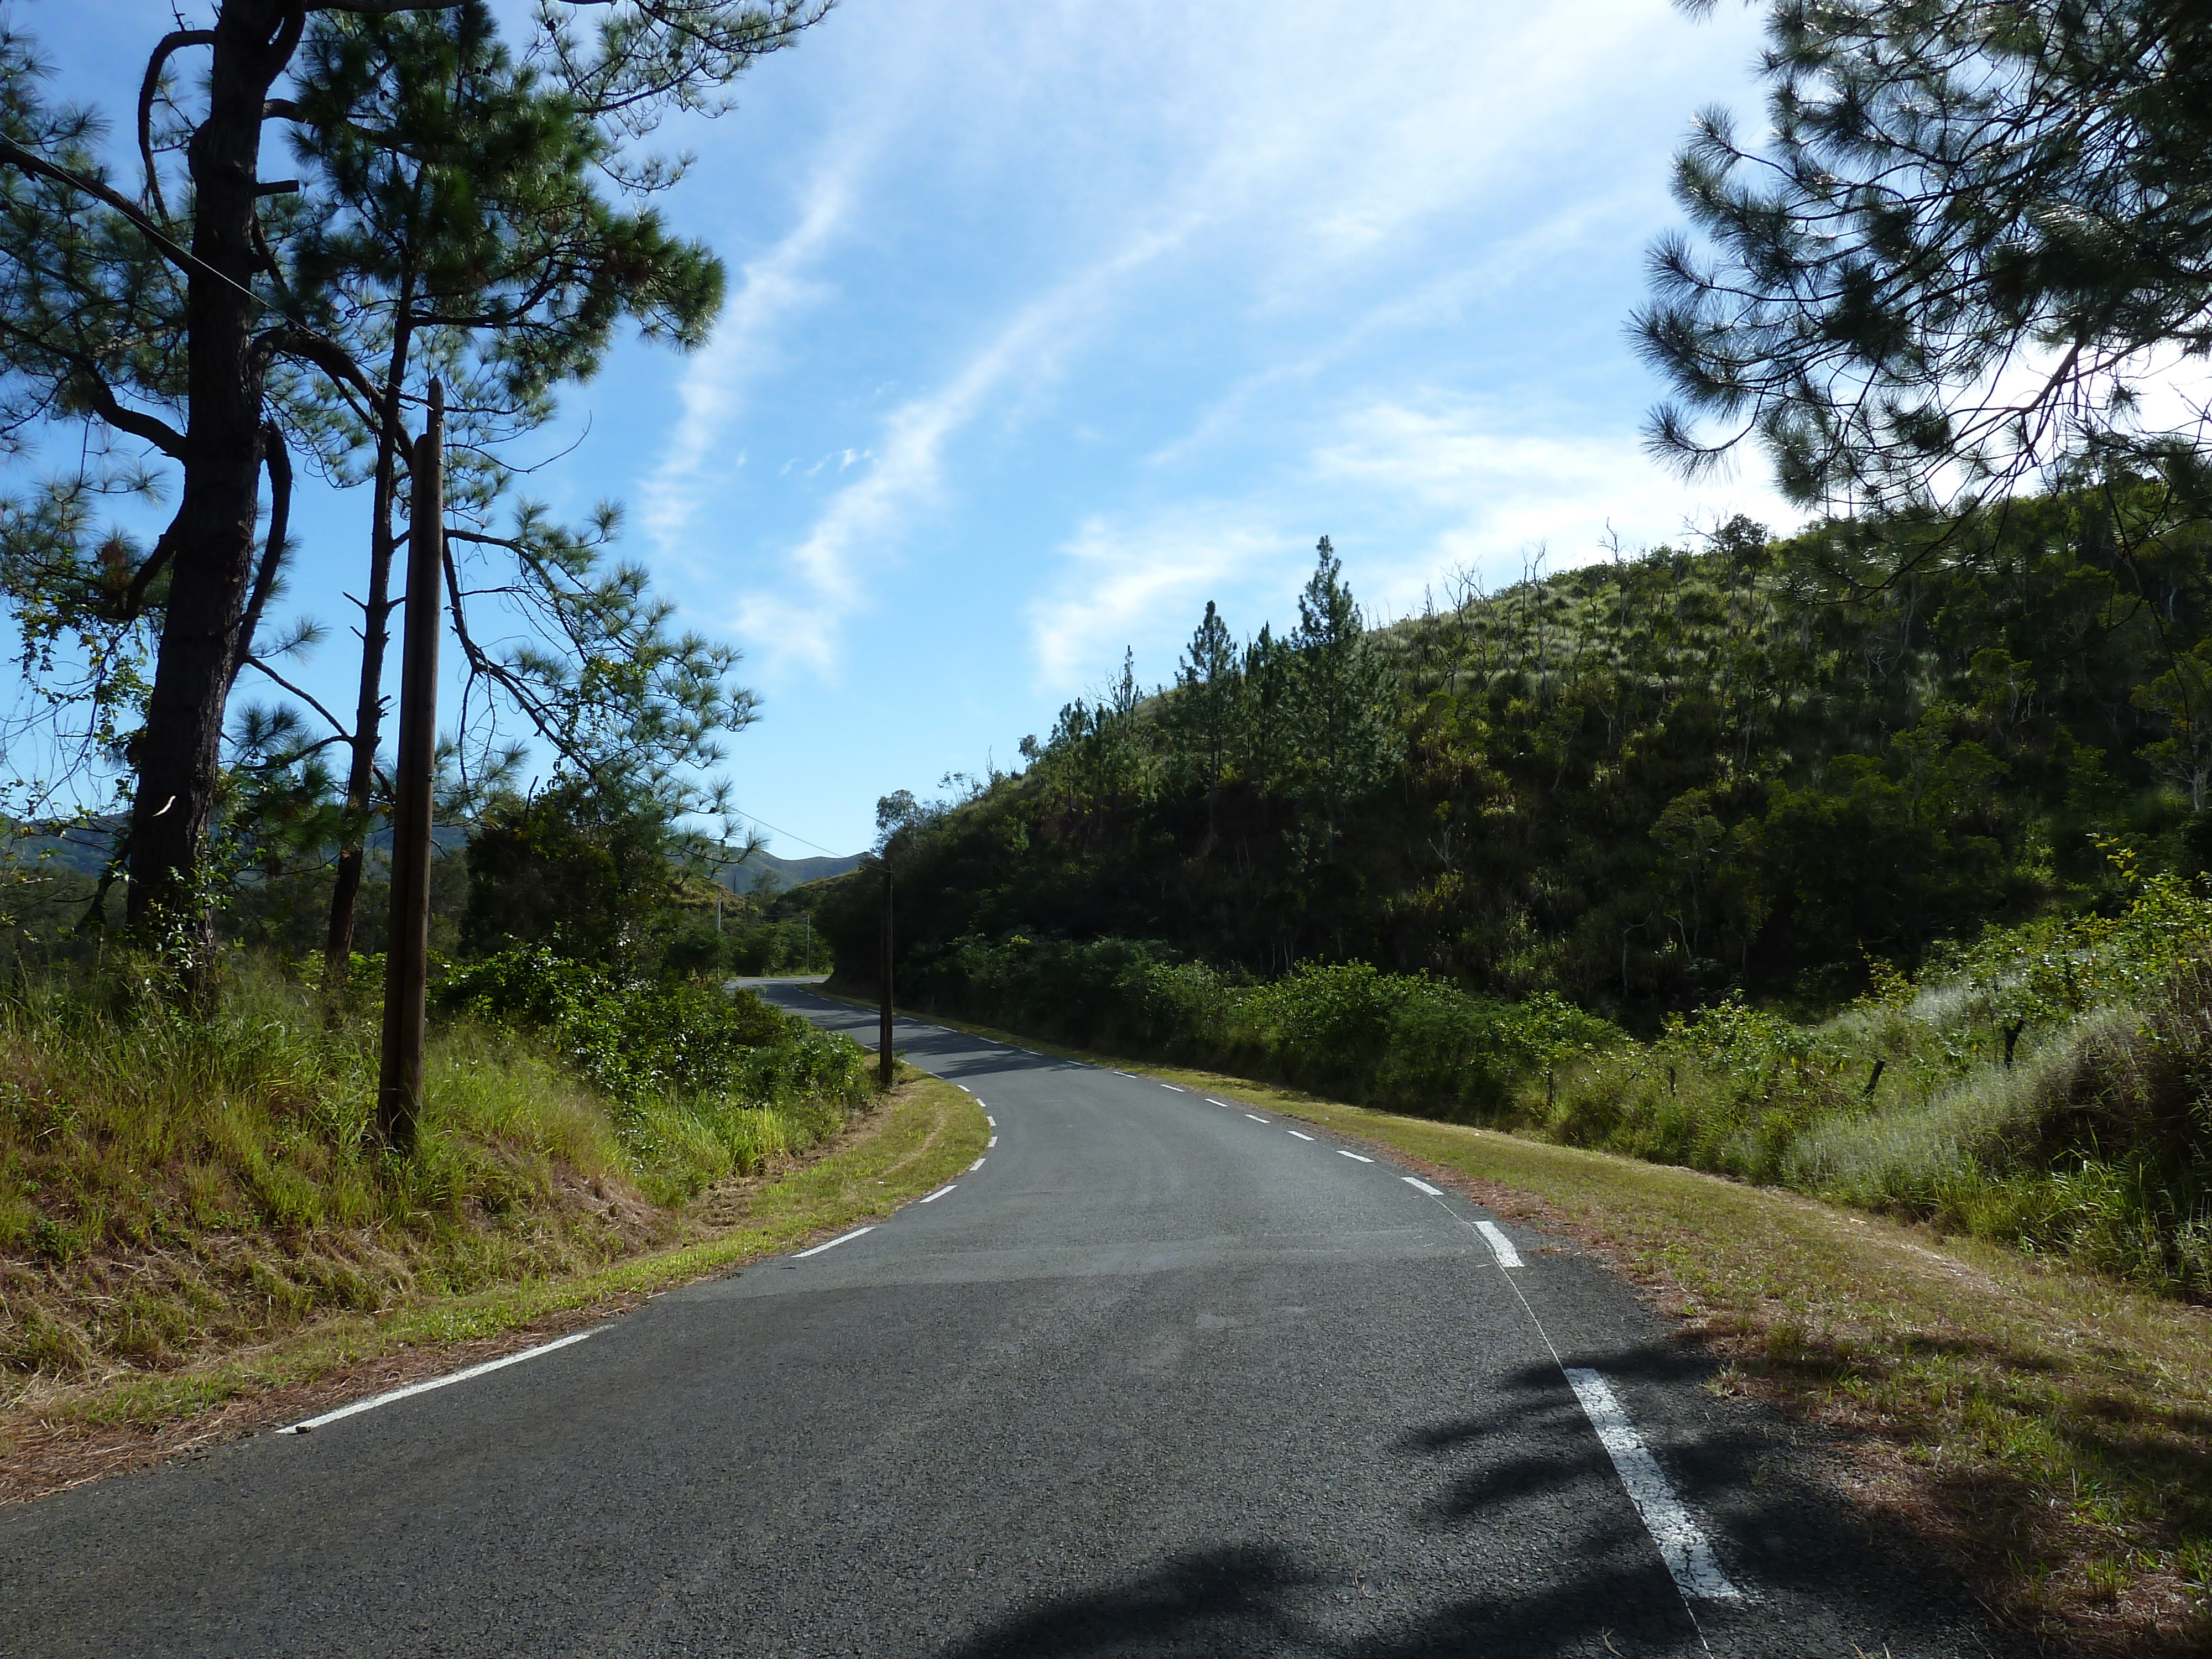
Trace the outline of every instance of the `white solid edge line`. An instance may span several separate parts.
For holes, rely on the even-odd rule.
[[[793,1259],[804,1259],[830,1249],[874,1230],[872,1224],[856,1229],[846,1234],[805,1250],[797,1253]]]
[[[1336,1149],[1339,1155],[1364,1164],[1371,1164],[1375,1161],[1372,1158],[1342,1149]]]
[[[972,1172],[980,1168],[985,1160],[983,1157],[980,1157],[969,1168],[969,1172]]]
[[[1404,1182],[1426,1194],[1439,1197],[1444,1196],[1441,1189],[1415,1176],[1406,1176],[1401,1177]]]
[[[606,1328],[592,1328],[526,1350],[441,1376],[375,1395],[278,1430],[276,1433],[305,1434],[347,1417],[468,1380],[544,1355],[588,1339]]]
[[[1310,1142],[1315,1141],[1316,1138],[1296,1130],[1290,1130],[1285,1133],[1303,1140]]]
[[[1478,1219],[1475,1224],[1478,1230],[1490,1244],[1499,1265],[1504,1267],[1519,1268],[1524,1264],[1510,1238],[1495,1223],[1486,1219]]]
[[[957,1183],[951,1183],[921,1199],[918,1202],[923,1204],[933,1202],[952,1191],[957,1187]]]
[[[1249,1112],[1244,1115],[1252,1121],[1259,1122],[1265,1123],[1271,1121],[1259,1115]]]
[[[1569,1382],[1681,1594],[1688,1599],[1741,1600],[1741,1593],[1722,1571],[1701,1528],[1680,1501],[1605,1379],[1595,1369],[1563,1368]]]

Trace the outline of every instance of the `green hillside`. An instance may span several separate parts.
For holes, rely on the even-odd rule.
[[[908,984],[922,985],[967,941],[1124,937],[1261,976],[1313,958],[1440,974],[1474,992],[1513,997],[1548,989],[1638,1027],[1731,990],[1823,1006],[1865,986],[1869,954],[1911,969],[1938,942],[2041,913],[2118,902],[2096,836],[2121,836],[2152,868],[2199,868],[2212,736],[2207,717],[2207,541],[2201,529],[2145,534],[2157,502],[2093,494],[2015,502],[2002,516],[1921,525],[1835,525],[1783,542],[1739,520],[1704,550],[1589,566],[1347,638],[1319,614],[1342,584],[1317,575],[1306,622],[1280,640],[1267,629],[1208,683],[1187,663],[1182,682],[1147,697],[1130,681],[1068,706],[1023,774],[985,780],[968,799],[921,812],[898,840],[900,955]],[[824,916],[848,972],[873,972],[873,876],[865,868]]]

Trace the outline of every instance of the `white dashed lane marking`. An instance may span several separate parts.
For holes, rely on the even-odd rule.
[[[1314,1141],[1316,1138],[1296,1130],[1289,1130],[1288,1133],[1302,1140],[1310,1142]]]
[[[416,1395],[463,1382],[553,1352],[594,1336],[605,1327],[596,1327],[447,1375],[380,1394],[276,1431],[280,1433],[306,1434],[337,1420]]]
[[[1495,1223],[1486,1219],[1480,1219],[1474,1224],[1491,1246],[1499,1265],[1504,1267],[1521,1267],[1523,1264],[1512,1241]]]
[[[1259,1115],[1249,1112],[1244,1115],[1252,1121],[1262,1123],[1266,1123],[1271,1121]]]
[[[1741,1593],[1722,1571],[1701,1528],[1681,1503],[1605,1379],[1595,1370],[1566,1366],[1564,1372],[1682,1595],[1686,1599],[1741,1600]]]
[[[796,1254],[794,1259],[802,1259],[817,1255],[875,1230],[872,1225],[861,1227],[818,1245]]]
[[[924,1197],[917,1201],[922,1204],[931,1203],[951,1192],[958,1183],[951,1183]]]
[[[1339,1155],[1364,1164],[1372,1164],[1375,1159],[1342,1149],[1337,1149]]]
[[[1404,1182],[1426,1194],[1440,1198],[1443,1195],[1441,1189],[1412,1175],[1401,1177]]]

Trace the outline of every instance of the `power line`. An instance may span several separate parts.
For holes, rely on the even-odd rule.
[[[798,836],[740,811],[734,814],[761,828],[764,828],[779,836],[782,836],[832,858],[846,857],[849,855],[837,854],[802,836]]]

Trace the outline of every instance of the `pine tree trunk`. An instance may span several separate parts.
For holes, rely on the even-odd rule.
[[[394,604],[389,592],[395,548],[390,524],[397,483],[397,460],[392,433],[398,432],[410,336],[406,316],[411,302],[411,278],[403,280],[400,313],[384,388],[383,415],[386,434],[379,440],[372,513],[369,581],[363,608],[362,654],[347,788],[345,840],[340,850],[326,935],[324,994],[334,998],[346,983],[365,861],[364,839],[374,784],[374,762],[380,738],[383,711],[382,677]]]
[[[213,928],[204,888],[206,838],[215,818],[223,720],[255,560],[258,476],[263,462],[263,361],[254,349],[255,305],[246,291],[256,264],[251,239],[265,95],[296,46],[302,15],[276,0],[226,0],[216,25],[208,115],[187,148],[194,193],[193,255],[209,269],[189,276],[187,361],[188,419],[168,598],[146,722],[136,743],[137,787],[132,811],[129,921],[135,931],[160,939],[190,966],[196,994],[205,995]]]

